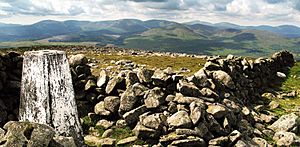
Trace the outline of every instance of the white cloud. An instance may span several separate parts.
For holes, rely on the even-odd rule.
[[[47,19],[64,20],[68,19],[89,20],[93,21],[118,19],[125,18],[135,18],[144,20],[149,19],[163,19],[179,21],[179,22],[184,21],[199,20],[215,22],[226,21],[243,24],[272,24],[274,25],[286,23],[295,24],[300,24],[300,0],[1,0],[0,5],[0,22],[19,23],[32,23],[40,20]]]

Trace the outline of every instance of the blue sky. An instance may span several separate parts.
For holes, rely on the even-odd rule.
[[[49,19],[62,21],[63,20],[88,20],[92,21],[109,20],[128,18],[134,18],[143,20],[156,19],[162,19],[180,22],[186,22],[196,20],[212,22],[230,22],[243,25],[260,25],[264,24],[269,25],[274,25],[291,24],[300,26],[300,0],[0,0],[0,22],[8,23],[27,24],[31,24],[42,20]]]

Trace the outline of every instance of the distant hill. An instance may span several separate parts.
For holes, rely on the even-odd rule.
[[[114,44],[123,47],[138,48],[161,51],[181,52],[207,54],[224,54],[231,53],[247,55],[264,54],[283,49],[287,49],[292,51],[296,54],[300,54],[300,27],[289,25],[276,26],[278,27],[264,25],[260,26],[242,26],[226,22],[213,24],[208,22],[196,21],[185,23],[179,23],[171,21],[161,20],[151,20],[143,21],[135,19],[119,19],[121,20],[103,21],[92,22],[90,21],[78,21],[74,20],[62,21],[45,20],[31,25],[20,25],[0,23],[0,42],[29,41],[34,41],[41,40],[51,42],[98,42],[99,45]]]

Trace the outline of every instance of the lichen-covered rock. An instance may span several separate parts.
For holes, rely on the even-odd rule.
[[[213,75],[212,73],[213,78],[222,84],[231,89],[234,89],[235,87],[234,83],[230,75],[225,72],[221,70],[216,70],[218,71],[213,71]]]
[[[73,55],[69,58],[69,62],[70,66],[84,65],[87,64],[88,61],[85,55],[83,54],[76,54],[78,55]]]
[[[109,97],[105,97],[104,100],[104,105],[105,109],[113,113],[117,113],[120,105],[120,98],[116,96],[107,96]]]
[[[296,132],[299,126],[300,126],[299,121],[299,116],[295,115],[297,114],[292,113],[290,114],[284,115],[282,116],[276,121],[271,125],[268,128],[273,130],[274,132],[283,131],[292,131]]]
[[[192,126],[192,122],[190,118],[188,113],[185,111],[179,111],[177,112],[167,119],[167,122],[170,127],[183,128],[190,128]]]
[[[99,120],[96,124],[96,126],[103,127],[104,129],[108,129],[112,127],[114,124],[114,122],[106,120],[107,119],[101,119],[103,120]]]
[[[161,88],[157,87],[154,88],[150,90],[146,93],[144,102],[146,107],[149,108],[156,108],[158,107],[165,102],[165,95]]]
[[[2,138],[0,138],[0,142],[4,144],[1,145],[8,147],[13,146],[48,146],[53,137],[54,137],[55,133],[54,129],[46,125],[34,123],[26,122],[22,122],[10,121],[4,125],[4,129],[7,130],[6,135]]]
[[[108,81],[107,85],[105,89],[106,93],[109,94],[110,94],[119,88],[123,88],[124,90],[125,86],[125,82],[123,77],[117,76],[115,77],[114,77]]]
[[[105,106],[104,101],[101,101],[95,105],[94,110],[95,113],[103,116],[108,116],[112,113],[111,112],[105,109]]]
[[[277,145],[280,146],[300,146],[300,138],[296,136],[296,134],[291,132],[279,131],[278,133],[277,131],[273,137],[273,140],[275,140]]]
[[[220,118],[224,117],[227,113],[228,112],[227,108],[223,105],[221,104],[216,103],[208,105],[208,107],[206,111],[206,112],[211,114],[216,118]]]
[[[158,130],[153,129],[146,127],[139,123],[138,123],[133,130],[134,134],[139,138],[145,139],[154,138],[158,138],[160,134],[160,131]]]
[[[49,145],[49,147],[77,147],[73,138],[72,137],[56,136],[51,141]]]
[[[196,103],[197,102],[192,102],[190,105],[190,117],[193,123],[193,124],[197,124],[199,121],[201,117],[202,115],[203,117],[203,107],[199,107]]]
[[[139,83],[139,80],[137,74],[134,72],[131,71],[127,72],[125,80],[126,82],[126,86],[127,88],[130,87],[130,86],[136,84],[134,83]]]
[[[181,80],[177,85],[177,88],[180,93],[186,96],[198,97],[203,95],[201,93],[200,91],[193,83],[189,83]]]
[[[206,147],[206,143],[202,138],[196,137],[188,137],[190,138],[179,140],[173,141],[171,144],[171,146],[185,147],[189,146],[196,147]]]
[[[101,70],[101,71],[98,78],[97,79],[97,83],[96,83],[98,87],[99,87],[103,88],[107,83],[109,81],[109,77],[106,71],[107,70]]]
[[[144,69],[139,69],[137,73],[137,75],[139,79],[140,82],[143,83],[149,83],[153,80],[151,78],[154,72],[155,71],[151,70],[143,68]]]
[[[166,119],[167,119],[164,115],[159,113],[156,113],[151,115],[145,116],[141,116],[140,119],[140,123],[146,127],[157,130],[162,130],[165,125]]]
[[[137,83],[133,85],[126,89],[126,91],[121,95],[120,104],[119,110],[121,114],[125,112],[127,112],[133,109],[136,105],[140,98],[141,100],[147,90],[149,89],[143,85],[139,83]]]
[[[138,138],[135,136],[131,136],[133,137],[129,137],[119,140],[117,143],[117,145],[120,146],[128,144],[135,142]]]
[[[125,113],[123,116],[124,120],[125,118],[126,123],[131,124],[132,124],[138,121],[140,115],[144,113],[147,109],[145,105],[143,105],[141,106],[136,108],[130,111]]]

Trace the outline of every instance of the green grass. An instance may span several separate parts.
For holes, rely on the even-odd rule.
[[[96,69],[92,71],[94,75],[98,75],[100,71],[100,68],[104,68],[113,64],[109,63],[113,60],[117,61],[120,60],[124,59],[126,60],[130,60],[138,64],[143,64],[147,66],[149,68],[157,68],[164,69],[170,66],[173,70],[177,71],[181,69],[180,68],[184,67],[189,69],[191,71],[187,73],[184,74],[189,75],[194,73],[197,71],[202,68],[205,62],[205,60],[200,58],[188,57],[180,57],[160,56],[136,56],[128,55],[108,54],[98,54],[91,52],[87,52],[86,54],[88,58],[94,58],[100,61],[99,68]]]
[[[299,110],[295,110],[298,108],[296,107],[300,107],[300,68],[300,62],[297,62],[290,70],[290,71],[286,80],[282,85],[281,90],[282,92],[286,92],[297,91],[298,93],[299,94],[295,97],[291,98],[279,98],[273,99],[279,102],[280,106],[280,107],[273,110],[270,110],[279,116],[286,114],[292,113],[294,112],[299,114],[300,113]]]

